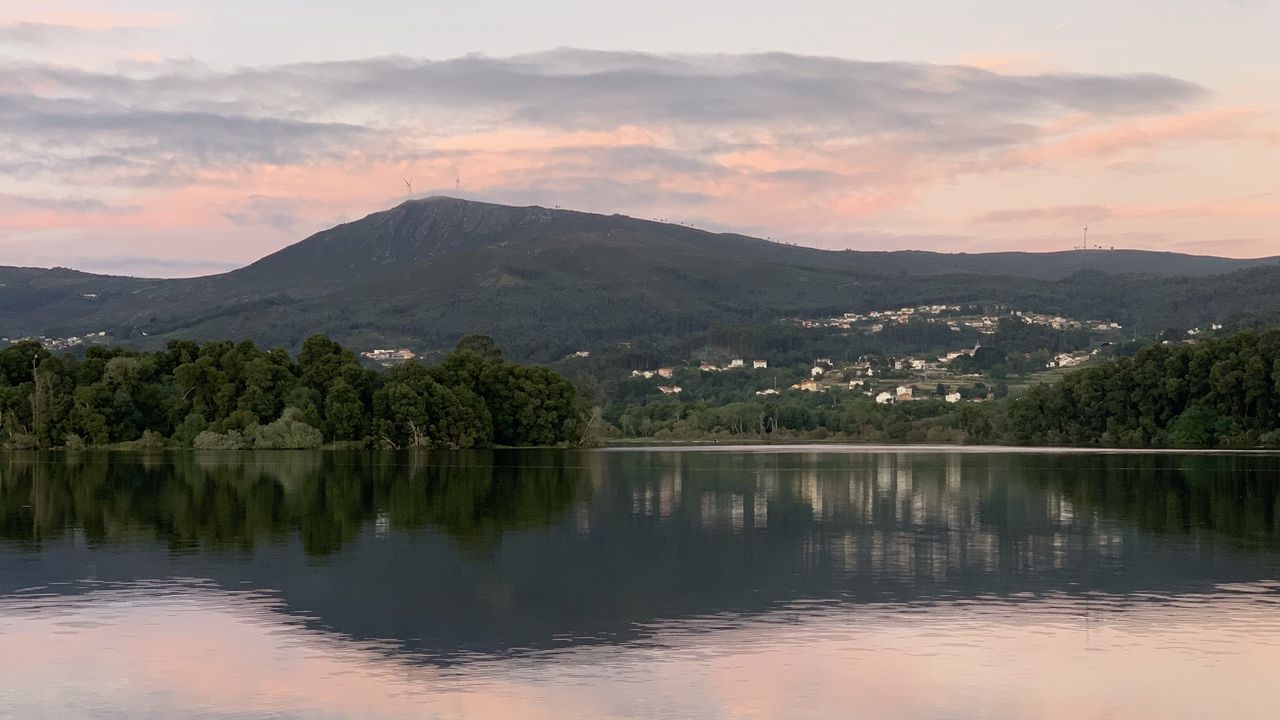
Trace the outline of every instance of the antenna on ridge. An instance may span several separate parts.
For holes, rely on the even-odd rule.
[[[412,177],[404,179],[404,183],[406,187],[406,191],[407,195],[411,197],[413,193],[412,186]]]

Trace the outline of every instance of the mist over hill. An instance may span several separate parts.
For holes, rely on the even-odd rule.
[[[1026,310],[1113,320],[1146,330],[1232,320],[1244,323],[1273,319],[1280,310],[1280,267],[1277,258],[1246,260],[1129,250],[959,254],[924,252],[828,251],[626,217],[533,207],[514,207],[441,197],[415,200],[321,232],[240,269],[223,274],[189,279],[146,279],[97,275],[64,269],[0,268],[0,334],[11,338],[38,335],[61,337],[101,331],[120,341],[155,347],[169,338],[249,339],[264,345],[297,348],[306,336],[319,332],[356,347],[408,346],[421,350],[449,347],[461,334],[490,333],[520,359],[547,360],[576,347],[647,338],[677,338],[725,326],[765,325],[787,318],[931,303],[1000,303]]]

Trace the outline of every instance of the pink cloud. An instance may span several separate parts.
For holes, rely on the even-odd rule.
[[[1105,159],[1136,151],[1153,151],[1164,147],[1200,142],[1223,140],[1234,141],[1263,139],[1255,124],[1264,116],[1258,108],[1221,108],[1212,110],[1192,112],[1161,118],[1107,123],[1100,129],[1087,129],[1064,138],[1049,137],[1045,142],[1011,152],[1008,159],[1014,165],[1057,165],[1091,159]]]
[[[44,24],[89,31],[101,31],[119,28],[164,28],[179,24],[183,20],[183,15],[174,11],[120,12],[111,12],[68,10],[38,10],[33,13],[29,5],[21,11],[7,13],[12,20],[31,23]]]
[[[1263,217],[1280,215],[1280,202],[1254,197],[1243,199],[1172,204],[1134,204],[1109,206],[1089,205],[1036,207],[991,211],[975,217],[972,221],[977,224],[996,224],[1047,221],[1052,222],[1072,220],[1086,221],[1112,219],[1231,217]]]

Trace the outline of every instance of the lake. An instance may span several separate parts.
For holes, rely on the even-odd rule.
[[[1273,681],[1280,662],[1280,458],[1274,455],[965,451],[826,447],[421,453],[6,454],[0,457],[0,718],[727,718],[1024,719],[1276,717]]]

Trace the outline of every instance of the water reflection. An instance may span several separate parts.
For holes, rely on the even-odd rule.
[[[507,716],[534,717],[831,717],[854,701],[876,717],[1198,717],[1228,701],[1238,717],[1262,717],[1248,689],[1280,661],[1280,531],[1280,458],[1196,455],[744,453],[502,451],[446,454],[323,454],[10,456],[0,468],[0,639],[24,661],[0,660],[0,701],[22,700],[22,688],[51,683],[92,707],[123,681],[152,693],[121,717],[188,715],[231,717],[336,717]],[[1216,684],[1204,698],[1154,690],[1159,682],[1204,687],[1196,668]],[[1056,673],[1080,682],[1075,692],[1043,681]],[[189,688],[178,681],[189,672],[210,675]],[[117,651],[132,660],[124,665],[103,660]],[[54,682],[58,672],[73,672],[80,680]]]
[[[579,467],[564,464],[560,454],[547,451],[523,451],[511,466],[496,463],[492,452],[383,454],[290,452],[272,453],[194,453],[143,455],[96,453],[10,455],[0,474],[0,537],[30,548],[77,530],[92,544],[118,543],[149,535],[175,548],[252,550],[260,540],[279,540],[295,529],[307,554],[324,555],[338,551],[372,521],[403,530],[439,529],[459,539],[477,542],[494,539],[506,530],[556,522],[583,488]]]

